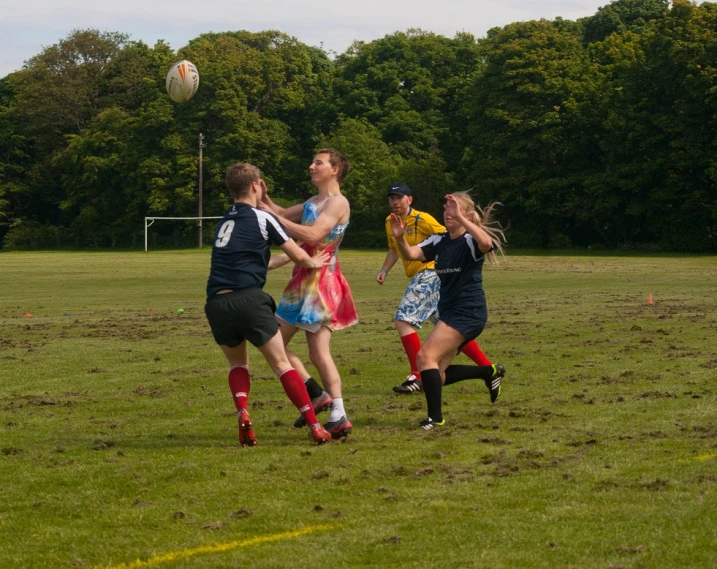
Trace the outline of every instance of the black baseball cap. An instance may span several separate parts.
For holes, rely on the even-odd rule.
[[[394,195],[407,196],[411,196],[411,190],[409,186],[403,183],[395,183],[390,186],[386,196]]]

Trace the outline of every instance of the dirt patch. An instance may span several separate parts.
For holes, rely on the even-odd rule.
[[[657,399],[672,398],[676,398],[678,397],[674,392],[668,391],[660,392],[662,391],[647,391],[637,395],[636,398],[640,399],[649,398]]]
[[[86,392],[76,393],[69,392],[62,394],[26,395],[14,394],[0,400],[0,409],[15,410],[30,407],[42,407],[49,406],[70,407],[84,399],[89,399]]]
[[[171,389],[159,386],[152,386],[138,385],[131,391],[135,394],[141,396],[145,396],[153,398],[161,398],[172,392]]]

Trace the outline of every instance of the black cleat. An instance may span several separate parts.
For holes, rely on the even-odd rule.
[[[493,364],[492,366],[494,371],[490,379],[484,380],[486,385],[489,390],[490,394],[491,403],[494,403],[498,398],[501,392],[501,383],[506,371],[503,365],[499,364]]]
[[[344,414],[339,420],[331,422],[326,423],[324,427],[331,435],[332,439],[339,439],[343,437],[347,437],[352,431],[352,424]]]
[[[439,422],[433,420],[433,419],[429,417],[419,422],[419,426],[423,429],[427,431],[434,429],[436,427],[440,427],[445,425],[445,419],[443,419]]]
[[[317,414],[330,408],[333,399],[326,391],[322,391],[321,395],[311,400],[311,401],[315,414]],[[303,415],[296,419],[293,426],[296,428],[300,428],[306,426],[306,422]]]
[[[423,392],[423,388],[421,380],[417,379],[414,374],[410,374],[407,378],[401,385],[393,387],[393,392],[400,394],[407,394],[418,393]]]

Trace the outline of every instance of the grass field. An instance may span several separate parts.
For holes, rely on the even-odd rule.
[[[717,258],[705,257],[513,256],[484,276],[491,321],[479,341],[488,355],[508,369],[501,398],[492,406],[483,382],[466,382],[444,389],[446,429],[427,433],[415,428],[426,412],[423,396],[396,397],[390,390],[409,372],[391,318],[407,280],[394,270],[382,288],[373,281],[385,253],[344,251],[342,263],[359,308],[360,325],[335,334],[333,344],[354,432],[346,441],[315,448],[292,423],[297,414],[256,350],[251,350],[253,381],[250,404],[259,445],[246,450],[237,446],[234,408],[226,384],[226,364],[212,340],[202,311],[210,251],[135,253],[0,253],[0,567],[182,568],[409,567],[466,568],[709,568],[717,557]],[[287,267],[271,274],[267,290],[277,297],[289,274]],[[304,358],[307,352],[302,338],[294,348]]]

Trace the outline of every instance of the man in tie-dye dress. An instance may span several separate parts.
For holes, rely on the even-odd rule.
[[[342,238],[349,222],[350,208],[349,202],[341,192],[340,185],[349,170],[349,161],[335,149],[323,149],[318,151],[309,167],[312,182],[319,193],[305,202],[288,208],[282,208],[274,203],[266,193],[263,198],[265,207],[280,216],[289,235],[302,243],[302,247],[311,255],[317,248],[331,252],[330,264],[319,271],[306,271],[297,267],[284,291],[276,313],[286,345],[299,329],[304,330],[307,339],[310,360],[319,372],[325,392],[308,373],[297,356],[287,351],[292,363],[305,380],[306,387],[316,411],[324,410],[330,406],[330,416],[325,427],[335,439],[347,436],[353,428],[344,408],[341,379],[330,352],[330,342],[333,331],[342,329],[357,323],[358,319],[350,288],[341,271],[337,255]],[[303,416],[294,423],[297,428],[304,425]]]

